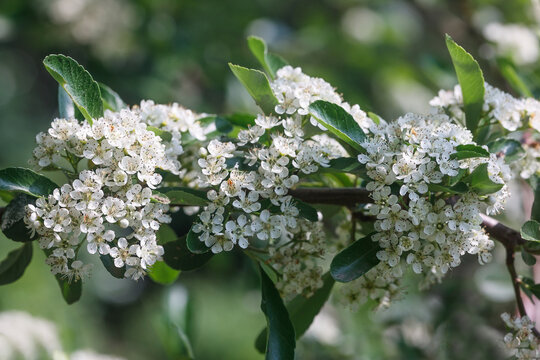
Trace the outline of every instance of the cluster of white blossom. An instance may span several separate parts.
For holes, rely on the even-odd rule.
[[[361,277],[340,287],[339,292],[339,299],[340,303],[355,313],[360,306],[369,300],[373,301],[377,304],[377,308],[381,309],[389,307],[392,302],[399,299],[403,293],[401,284],[402,272],[402,268],[398,266],[392,267],[384,263],[380,263],[371,269]]]
[[[39,235],[40,246],[48,253],[47,261],[53,273],[62,275],[71,281],[84,278],[90,269],[78,257],[78,252],[86,239],[86,248],[89,253],[110,256],[118,268],[126,268],[125,277],[139,279],[163,255],[163,247],[157,244],[156,233],[162,223],[169,223],[168,206],[151,201],[153,191],[163,180],[157,169],[178,173],[180,165],[176,158],[182,151],[179,143],[165,145],[160,137],[147,129],[147,124],[141,120],[139,109],[130,110],[125,108],[119,112],[106,111],[104,117],[94,120],[92,124],[71,119],[55,119],[48,132],[37,135],[37,146],[34,151],[34,163],[43,168],[62,168],[62,163],[69,163],[73,168],[72,172],[64,171],[74,179],[71,183],[63,185],[46,198],[39,198],[34,205],[28,205],[26,221],[28,227]],[[87,169],[79,172],[78,168],[83,159],[87,161]],[[146,119],[150,118],[148,107],[143,103]]]
[[[325,254],[326,242],[324,230],[321,222],[313,223],[303,219],[298,219],[296,228],[290,230],[294,233],[294,241],[287,242],[275,247],[270,248],[270,258],[267,262],[283,276],[276,282],[276,286],[285,299],[291,299],[295,296],[300,294],[306,297],[312,296],[315,290],[323,286],[322,276],[323,274],[323,269],[316,261]]]
[[[450,268],[458,266],[464,253],[477,254],[481,264],[491,260],[490,250],[495,246],[481,227],[482,220],[479,214],[485,209],[490,213],[496,213],[501,209],[508,195],[506,183],[510,177],[508,167],[493,155],[488,158],[471,158],[459,160],[451,156],[459,145],[472,144],[472,134],[466,129],[453,123],[446,115],[439,114],[426,116],[407,114],[388,124],[374,125],[371,129],[372,135],[362,145],[366,152],[358,156],[359,161],[366,166],[367,174],[370,180],[366,187],[371,193],[374,203],[367,206],[368,215],[375,216],[375,232],[371,238],[382,248],[376,255],[381,262],[354,285],[357,289],[354,293],[365,294],[382,300],[389,298],[386,292],[394,293],[397,287],[386,284],[394,284],[402,274],[404,263],[409,264],[415,273],[424,274],[427,283],[439,280]],[[464,177],[481,164],[486,164],[489,177],[492,182],[504,185],[501,190],[489,195],[479,195],[469,190],[457,197],[444,192],[444,186],[450,186],[447,182],[459,175]],[[357,288],[370,285],[363,292]]]
[[[518,317],[512,317],[507,313],[503,313],[501,317],[510,331],[504,336],[504,342],[511,355],[516,359],[540,359],[540,347],[539,349],[540,342],[533,331],[535,324],[528,316]]]
[[[364,131],[369,131],[372,121],[358,105],[351,105],[343,100],[341,95],[337,93],[333,87],[323,79],[308,76],[302,72],[301,68],[297,67],[285,66],[277,71],[276,75],[276,79],[271,82],[271,87],[279,103],[275,107],[275,113],[290,115],[294,114],[305,115],[309,115],[309,105],[317,100],[322,100],[334,103],[339,105],[349,112]],[[315,119],[310,117],[311,124],[318,127],[323,130],[327,130]]]
[[[206,148],[201,148],[200,158],[198,162],[201,168],[201,185],[211,188],[207,195],[210,202],[199,215],[200,222],[194,225],[193,230],[199,237],[213,252],[230,251],[236,244],[242,248],[247,248],[251,238],[273,243],[292,238],[297,230],[297,221],[299,210],[294,199],[288,194],[288,190],[298,183],[300,174],[306,175],[316,172],[320,166],[327,166],[331,159],[342,156],[346,152],[336,141],[323,134],[313,139],[305,139],[301,119],[297,116],[281,120],[275,117],[259,115],[250,129],[239,131],[237,143],[212,140]],[[266,143],[261,141],[262,136],[268,137]]]
[[[540,102],[532,98],[522,98],[518,99],[486,83],[483,109],[484,115],[488,120],[497,122],[515,138],[519,135],[524,150],[524,154],[519,160],[512,163],[513,170],[522,178],[526,179],[540,171],[539,162],[539,147],[537,141],[527,141],[527,137],[532,133],[537,135],[540,130]],[[454,90],[440,90],[437,97],[430,101],[430,105],[436,108],[441,112],[444,112],[464,123],[465,119],[463,108],[463,100],[460,86],[456,85]],[[517,135],[516,130],[523,131]]]
[[[540,55],[540,49],[538,40],[538,36],[532,29],[520,24],[511,24],[489,23],[483,30],[483,34],[487,40],[495,44],[496,51],[499,55],[511,57],[515,63],[519,65],[531,64],[536,62]]]

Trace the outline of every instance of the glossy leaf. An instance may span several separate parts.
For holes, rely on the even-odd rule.
[[[296,199],[294,199],[294,205],[298,208],[300,216],[310,221],[314,222],[318,221],[318,214],[316,209],[310,205],[300,200]]]
[[[117,112],[124,108],[128,107],[121,98],[116,92],[106,85],[102,83],[98,83],[100,91],[104,109],[108,109],[112,111]]]
[[[70,97],[73,102],[81,112],[91,125],[93,118],[98,118],[103,116],[103,105],[99,86],[88,72],[72,58],[62,55],[49,55],[42,61],[46,69],[56,81],[60,84]]]
[[[447,34],[446,39],[446,44],[451,57],[460,86],[462,91],[467,128],[475,135],[481,117],[484,99],[484,95],[485,91],[483,74],[476,60],[465,50],[453,41],[451,37]]]
[[[116,267],[114,263],[114,259],[111,256],[107,255],[100,255],[100,259],[105,268],[112,276],[116,278],[121,279],[125,278],[125,271],[126,271],[125,267]]]
[[[358,151],[363,151],[363,150],[360,144],[365,140],[365,135],[361,128],[351,115],[341,107],[339,105],[324,101],[318,100],[309,106],[311,115],[332,133],[339,138]]]
[[[506,163],[511,163],[518,160],[524,156],[525,152],[519,141],[512,139],[504,138],[500,138],[490,143],[489,142],[488,147],[491,153],[499,154],[500,153],[504,154],[504,159]]]
[[[23,168],[8,168],[0,170],[0,190],[12,192],[23,193],[37,197],[47,195],[53,192],[54,189],[59,188],[56,184],[44,176],[38,174],[31,170]]]
[[[484,157],[489,157],[490,153],[486,150],[480,146],[470,144],[468,145],[458,145],[456,148],[457,151],[450,156],[451,159],[455,159],[459,160],[471,158]]]
[[[62,278],[61,275],[56,275],[56,278],[61,290],[63,297],[67,304],[72,304],[76,302],[81,298],[82,292],[82,284],[81,280],[74,281],[70,283],[67,279]]]
[[[334,280],[328,272],[323,277],[323,286],[315,291],[315,292],[311,297],[307,298],[301,295],[296,296],[293,300],[286,305],[292,323],[295,330],[295,335],[297,340],[308,330],[314,319],[320,311],[328,299],[332,290],[334,284]],[[256,341],[256,347],[259,352],[264,352],[266,347],[267,330],[265,327],[259,334]]]
[[[536,264],[536,258],[532,254],[525,250],[523,250],[522,249],[521,254],[522,259],[526,265],[533,266]]]
[[[157,261],[154,265],[152,265],[148,272],[148,276],[157,283],[164,285],[169,285],[175,282],[181,272],[168,266],[165,262],[161,261]]]
[[[443,192],[451,194],[461,194],[466,193],[469,189],[467,185],[466,184],[462,182],[458,182],[458,183],[452,186],[445,186],[437,184],[432,183],[428,184],[428,187],[430,191],[435,192]]]
[[[520,232],[523,239],[530,241],[540,242],[540,223],[534,220],[530,220],[526,222],[523,225]]]
[[[175,270],[188,271],[196,269],[204,265],[215,255],[202,243],[201,244],[206,248],[206,252],[202,253],[195,253],[188,249],[187,240],[187,235],[177,240],[163,244],[165,252],[163,256],[165,263]],[[200,242],[197,237],[196,241]]]
[[[287,63],[284,59],[277,55],[268,52],[267,45],[263,39],[255,36],[249,36],[248,39],[248,46],[253,54],[257,59],[266,71],[270,74],[272,78],[275,78],[277,71],[282,67],[287,65]]]
[[[0,220],[0,227],[5,236],[13,241],[22,242],[28,242],[35,239],[30,230],[26,226],[24,219],[26,215],[26,205],[35,203],[35,198],[26,194],[18,194],[5,208]]]
[[[186,243],[187,247],[192,253],[197,254],[202,254],[206,253],[211,249],[205,245],[205,243],[199,240],[199,234],[195,233],[192,228],[191,228],[187,235],[186,239]]]
[[[32,243],[26,243],[20,247],[8,253],[6,257],[0,264],[0,285],[4,285],[12,283],[19,279],[23,275],[25,270],[31,261],[33,252]]]
[[[267,360],[294,360],[294,353],[296,342],[295,331],[286,308],[274,284],[260,267],[262,297],[261,302],[261,309],[265,315],[267,323],[268,333],[267,338],[266,357]]]
[[[207,205],[209,201],[207,198],[206,192],[198,190],[185,187],[169,187],[165,188],[160,188],[159,192],[167,196],[172,204],[178,205],[191,206],[203,206]]]
[[[243,85],[255,101],[258,106],[262,109],[265,114],[269,114],[274,113],[275,106],[279,103],[271,89],[268,79],[264,73],[258,70],[250,69],[229,63],[230,68],[234,74]]]
[[[497,183],[492,181],[489,177],[488,172],[488,163],[483,163],[476,167],[474,171],[467,177],[467,179],[470,185],[470,188],[480,195],[485,195],[497,192],[505,185]]]
[[[335,256],[331,263],[330,272],[333,278],[339,282],[349,282],[362,276],[373,267],[379,263],[379,261],[376,255],[380,248],[377,242],[372,241],[371,234],[358,240]]]

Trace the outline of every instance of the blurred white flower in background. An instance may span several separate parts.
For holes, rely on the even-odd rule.
[[[532,29],[520,24],[503,24],[494,22],[484,26],[483,33],[486,39],[494,44],[497,55],[508,56],[518,65],[524,65],[533,63],[537,61],[540,54],[540,50],[538,42],[538,37]]]
[[[35,360],[40,359],[69,360],[123,360],[123,358],[95,353],[91,350],[79,350],[74,352],[69,355],[63,351],[58,331],[54,323],[44,319],[36,317],[22,311],[8,311],[0,313],[0,360]]]

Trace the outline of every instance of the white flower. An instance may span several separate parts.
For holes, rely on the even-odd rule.
[[[249,224],[245,215],[240,215],[236,221],[228,221],[225,226],[226,231],[224,232],[227,236],[234,244],[238,244],[240,247],[246,249],[249,243],[246,237],[251,236],[253,233],[250,224]]]

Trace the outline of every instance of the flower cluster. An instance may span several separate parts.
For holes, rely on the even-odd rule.
[[[501,317],[510,331],[504,336],[504,342],[511,354],[513,356],[517,359],[536,359],[540,358],[540,347],[539,349],[540,342],[533,332],[535,324],[528,316],[518,317],[512,317],[507,313],[503,313]]]
[[[34,205],[28,205],[25,221],[30,229],[38,234],[40,246],[48,253],[47,262],[54,274],[59,274],[71,280],[79,280],[87,275],[89,267],[78,258],[78,252],[85,239],[88,253],[111,257],[116,267],[126,268],[125,277],[139,279],[163,254],[163,247],[157,244],[156,233],[161,224],[170,222],[167,205],[151,202],[152,191],[163,180],[157,169],[178,173],[179,164],[176,158],[181,151],[181,147],[166,153],[172,146],[163,144],[162,139],[147,129],[147,124],[142,121],[139,110],[124,109],[119,112],[106,112],[104,117],[94,120],[92,124],[71,119],[55,119],[47,133],[40,133],[37,137],[37,146],[34,152],[34,162],[40,167],[63,169],[73,181],[55,190],[46,198],[39,198]],[[74,169],[70,171],[61,166],[66,162]],[[86,162],[88,168],[79,172],[78,168]]]
[[[376,233],[370,238],[378,243],[381,249],[377,254],[380,263],[355,284],[356,287],[369,285],[368,290],[356,292],[381,299],[389,298],[385,292],[393,292],[396,287],[386,285],[394,283],[402,274],[402,265],[406,262],[416,274],[425,274],[426,284],[438,280],[451,268],[459,265],[461,256],[466,253],[477,254],[481,264],[491,259],[490,251],[494,245],[481,227],[482,220],[479,214],[485,207],[488,213],[495,213],[501,209],[508,194],[506,183],[509,179],[508,167],[493,155],[488,158],[470,158],[459,160],[453,157],[457,146],[472,143],[472,135],[468,130],[452,123],[446,115],[431,115],[426,117],[413,114],[408,114],[391,123],[373,126],[371,130],[372,135],[362,145],[366,152],[358,156],[359,161],[366,166],[367,174],[370,180],[366,187],[371,192],[374,203],[367,206],[367,213],[377,219],[374,224]],[[448,183],[473,172],[480,164],[487,164],[487,171],[492,182],[503,186],[500,190],[490,195],[480,195],[469,189],[460,190],[460,197],[454,197]]]
[[[483,114],[485,119],[490,122],[498,123],[510,136],[520,141],[524,152],[523,156],[512,164],[513,171],[519,174],[520,178],[527,179],[540,171],[538,159],[539,158],[538,141],[528,141],[539,135],[540,129],[540,102],[532,98],[522,98],[518,99],[486,83],[485,86],[486,90],[484,98]],[[453,91],[440,90],[437,97],[431,100],[430,104],[441,112],[447,113],[464,123],[465,117],[463,109],[463,100],[460,86],[456,85]],[[517,134],[516,131],[522,131]]]
[[[316,260],[324,255],[326,245],[324,229],[321,222],[312,223],[303,219],[298,219],[296,228],[291,230],[294,232],[294,241],[287,242],[279,246],[270,248],[270,258],[268,261],[282,276],[276,284],[278,289],[286,299],[290,299],[297,295],[303,295],[306,297],[313,295],[314,291],[323,286],[322,278],[323,270]]]
[[[358,105],[351,105],[343,100],[340,94],[338,94],[332,86],[321,78],[310,77],[302,72],[301,67],[294,68],[290,66],[285,66],[277,71],[275,80],[271,82],[271,87],[279,103],[275,108],[275,113],[290,115],[294,114],[305,115],[309,113],[309,105],[317,100],[322,100],[334,103],[339,105],[349,112],[364,131],[369,131],[372,121]],[[313,118],[310,118],[311,124],[318,127],[323,130],[327,130]]]

